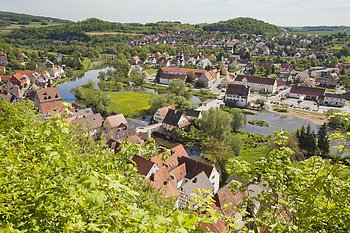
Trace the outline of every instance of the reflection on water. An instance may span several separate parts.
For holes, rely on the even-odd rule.
[[[301,119],[293,116],[275,113],[270,112],[266,111],[260,111],[253,115],[247,115],[247,121],[252,120],[261,120],[266,121],[269,125],[269,127],[263,127],[252,125],[247,123],[242,130],[253,134],[272,135],[275,131],[280,130],[295,131],[302,126],[306,126],[310,123],[311,128],[315,130],[319,129],[319,125],[307,120]]]
[[[91,70],[86,72],[83,77],[79,78],[77,78],[74,80],[57,85],[57,88],[60,93],[64,102],[74,102],[76,99],[72,91],[73,88],[87,84],[89,80],[93,80],[95,84],[94,88],[98,89],[98,76],[101,71],[105,71],[108,69],[106,68],[107,69]]]

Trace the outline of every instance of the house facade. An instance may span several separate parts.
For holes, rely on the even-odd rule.
[[[275,79],[269,78],[265,78],[257,76],[238,75],[235,79],[233,83],[243,85],[250,87],[250,91],[260,92],[265,93],[275,93],[277,90],[277,80]]]
[[[243,108],[247,107],[249,102],[250,88],[251,87],[243,85],[237,84],[228,84],[224,98],[225,105],[231,107],[236,107]]]

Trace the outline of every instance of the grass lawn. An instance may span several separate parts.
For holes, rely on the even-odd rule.
[[[150,69],[145,69],[145,72],[149,74],[149,75],[153,75],[157,73],[158,70],[157,69],[149,68]]]
[[[125,92],[121,91],[121,92],[106,91],[111,98],[112,99],[112,103],[110,107],[109,110],[118,114],[123,114],[128,117],[138,116],[144,111],[145,111],[149,110],[150,106],[149,102],[152,95],[153,94],[141,92]]]
[[[261,145],[254,148],[246,148],[242,149],[239,156],[235,157],[238,161],[245,161],[249,163],[253,163],[257,161],[261,158],[267,155],[270,150],[270,148],[266,145]]]
[[[350,56],[345,57],[341,58],[341,61],[344,63],[350,63]]]

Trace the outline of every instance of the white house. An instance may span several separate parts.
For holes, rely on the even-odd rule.
[[[248,103],[249,103],[250,87],[248,86],[237,84],[228,84],[225,95],[224,100],[226,106],[243,108],[247,107]]]
[[[277,80],[275,79],[269,78],[265,78],[257,76],[237,75],[237,76],[234,81],[235,84],[239,84],[247,86],[249,86],[251,91],[261,92],[266,93],[275,93],[277,90]]]
[[[175,110],[175,107],[173,106],[168,106],[160,108],[155,112],[155,114],[153,116],[153,120],[158,123],[162,123],[169,110],[170,109]]]
[[[325,105],[339,107],[343,107],[345,105],[346,101],[346,100],[342,95],[331,93],[325,93],[323,101],[324,106]]]
[[[207,67],[211,67],[212,65],[212,64],[209,59],[206,58],[206,59],[201,60],[196,66],[196,68],[201,69],[205,69]]]

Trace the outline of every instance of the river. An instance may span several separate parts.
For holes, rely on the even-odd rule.
[[[261,111],[259,112],[255,112],[255,115],[247,115],[247,122],[245,126],[242,130],[253,134],[270,135],[274,133],[275,131],[280,130],[295,131],[299,128],[304,125],[306,127],[310,123],[311,128],[315,130],[319,130],[317,129],[321,126],[310,121],[298,118],[294,116],[286,115],[265,111]],[[269,127],[263,127],[249,124],[248,121],[250,120],[261,120],[266,121],[269,125]]]
[[[76,99],[72,91],[73,88],[87,84],[89,80],[91,80],[95,82],[95,88],[98,89],[98,78],[99,72],[108,70],[107,69],[106,67],[105,69],[93,70],[87,71],[84,75],[84,76],[79,78],[79,77],[74,80],[57,85],[57,88],[59,91],[64,102],[74,102]]]

